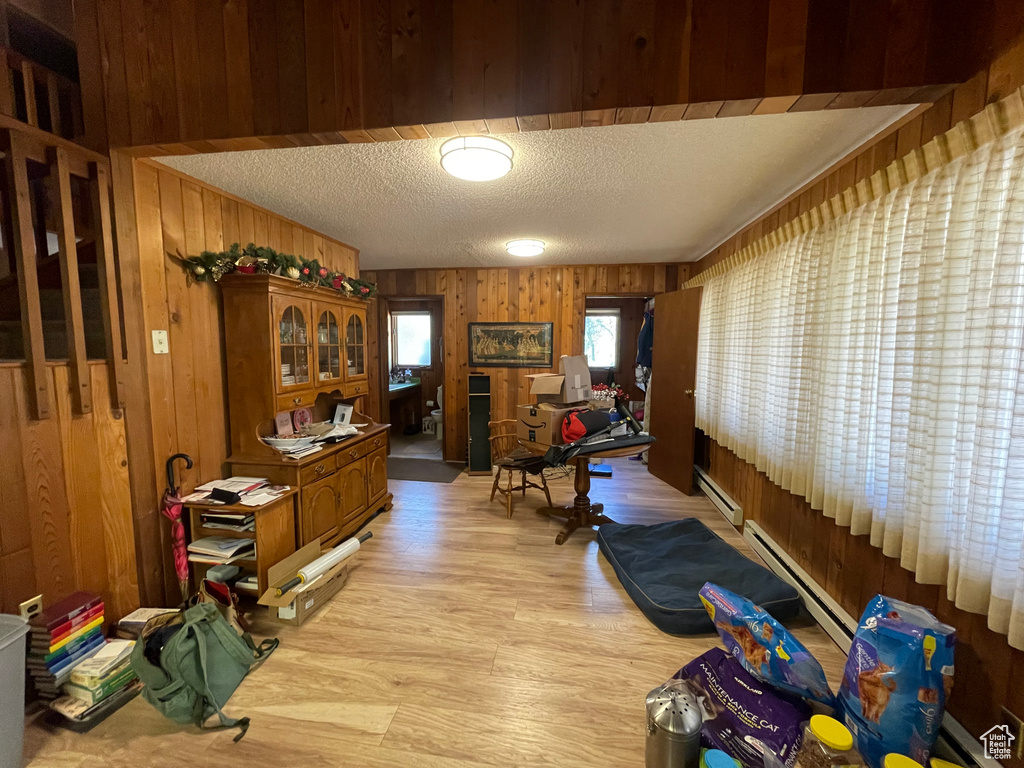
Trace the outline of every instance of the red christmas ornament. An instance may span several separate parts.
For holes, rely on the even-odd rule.
[[[369,288],[368,288],[364,286],[360,288],[360,292],[363,294],[365,294],[369,292]]]
[[[319,275],[322,279],[328,275],[328,271],[326,268],[322,267],[319,270]]]
[[[332,283],[335,290],[340,290],[342,285],[342,276],[334,276]]]
[[[302,269],[302,273],[306,275],[310,274],[310,270],[307,266]]]

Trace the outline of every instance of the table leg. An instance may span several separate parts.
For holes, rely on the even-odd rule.
[[[598,526],[616,522],[603,514],[603,504],[591,502],[589,498],[590,480],[589,459],[585,457],[576,458],[576,466],[574,487],[576,494],[573,505],[564,507],[544,507],[537,511],[543,514],[567,517],[566,523],[556,536],[555,543],[559,545],[563,544],[575,530],[581,527]]]

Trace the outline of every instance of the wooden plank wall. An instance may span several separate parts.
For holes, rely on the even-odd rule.
[[[502,129],[484,120],[503,121],[527,129],[745,114],[910,101],[921,87],[963,82],[1024,26],[1024,18],[1014,0],[974,3],[839,0],[557,0],[491,0],[487,2],[404,0],[175,0],[163,4],[132,0],[78,0],[75,17],[86,126],[94,147],[142,146],[172,152],[413,138]]]
[[[392,297],[443,296],[445,301],[444,337],[444,405],[445,415],[444,456],[451,461],[465,461],[468,441],[468,323],[478,321],[516,321],[553,322],[555,371],[561,354],[582,354],[586,295],[603,296],[626,295],[649,296],[678,288],[689,276],[687,264],[635,264],[631,265],[589,265],[513,268],[364,271],[362,277],[377,283],[381,296]],[[524,386],[528,374],[548,371],[552,369],[500,368],[481,368],[491,375],[492,419],[512,418],[516,403],[527,402]],[[371,364],[367,412],[380,421],[380,370]],[[375,311],[368,312],[368,360],[377,360],[379,327]]]
[[[19,603],[41,593],[46,605],[78,589],[98,592],[105,598],[107,621],[115,621],[138,606],[139,600],[123,412],[111,409],[110,397],[99,397],[90,413],[80,414],[73,412],[69,368],[66,364],[47,364],[45,368],[52,398],[50,419],[30,419],[26,400],[27,378],[24,364],[0,364],[0,441],[6,459],[0,463],[0,613],[17,613]],[[104,360],[87,363],[93,392],[109,392],[109,368]]]
[[[806,501],[785,491],[733,453],[702,435],[704,457],[700,462],[714,479],[743,506],[745,517],[757,521],[856,618],[869,597],[880,592],[927,607],[958,630],[956,682],[950,712],[976,736],[1002,721],[999,708],[1004,705],[1019,717],[1024,717],[1024,653],[1010,647],[1004,637],[987,629],[985,617],[960,611],[946,598],[945,587],[916,584],[912,573],[900,567],[898,560],[884,557],[879,549],[871,547],[866,536],[855,536],[811,508]],[[905,126],[843,162],[824,179],[799,193],[695,264],[693,275],[848,187],[879,170],[995,101],[1024,85],[1024,37],[984,69]],[[1023,760],[1012,760],[1005,764],[1024,767]]]
[[[135,218],[139,253],[140,297],[126,297],[126,312],[141,311],[147,339],[152,330],[168,330],[170,354],[158,355],[147,349],[148,393],[152,416],[152,446],[156,487],[161,494],[166,484],[165,460],[177,451],[189,454],[195,462],[192,471],[179,464],[179,481],[186,492],[201,483],[221,476],[230,445],[228,419],[222,309],[218,288],[213,283],[188,283],[180,262],[168,253],[194,255],[204,250],[222,250],[234,242],[262,244],[284,252],[316,259],[329,268],[358,276],[358,250],[150,160],[135,160],[134,165]],[[171,574],[166,524],[163,525],[161,551],[146,554],[163,563],[165,591],[172,600],[178,584]]]
[[[897,159],[924,145],[959,122],[979,113],[988,103],[1000,100],[1024,84],[1024,35],[1016,43],[994,59],[990,65],[940,98],[926,110],[898,128],[873,139],[869,145],[854,152],[825,174],[778,204],[770,211],[711,251],[694,265],[693,276],[697,274],[777,229],[806,212],[886,167]]]

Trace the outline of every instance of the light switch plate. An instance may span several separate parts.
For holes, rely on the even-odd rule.
[[[152,330],[152,336],[153,350],[154,354],[169,354],[168,332],[165,330]]]
[[[38,595],[31,599],[20,603],[19,608],[19,613],[22,618],[29,620],[35,616],[42,612],[42,595]]]

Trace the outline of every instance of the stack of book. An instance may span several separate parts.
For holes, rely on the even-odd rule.
[[[219,529],[240,532],[255,530],[255,517],[253,513],[211,512],[204,512],[199,515],[203,527],[209,529]]]
[[[90,658],[78,664],[71,673],[70,680],[61,687],[64,695],[50,702],[50,708],[67,718],[65,726],[78,731],[88,730],[135,696],[141,689],[142,685],[130,664],[130,658],[135,642],[129,640],[115,639],[106,643]]]
[[[69,682],[63,685],[64,694],[85,703],[90,707],[116,693],[137,678],[130,664],[130,655],[135,644],[132,640],[115,639],[109,641],[90,658],[82,662],[72,670]]]
[[[139,638],[147,622],[151,619],[167,613],[175,613],[178,609],[170,608],[139,608],[124,617],[117,623],[116,637],[123,639],[135,640]]]
[[[235,538],[214,536],[199,539],[189,544],[187,548],[189,553],[188,558],[191,562],[211,564],[226,564],[242,559],[255,558],[255,540],[248,538]]]
[[[59,695],[62,685],[69,680],[73,670],[78,664],[96,654],[105,643],[102,629],[104,618],[104,607],[99,595],[83,592],[76,592],[45,610],[30,621],[30,647],[27,659],[27,667],[36,688],[42,698],[52,699]]]

